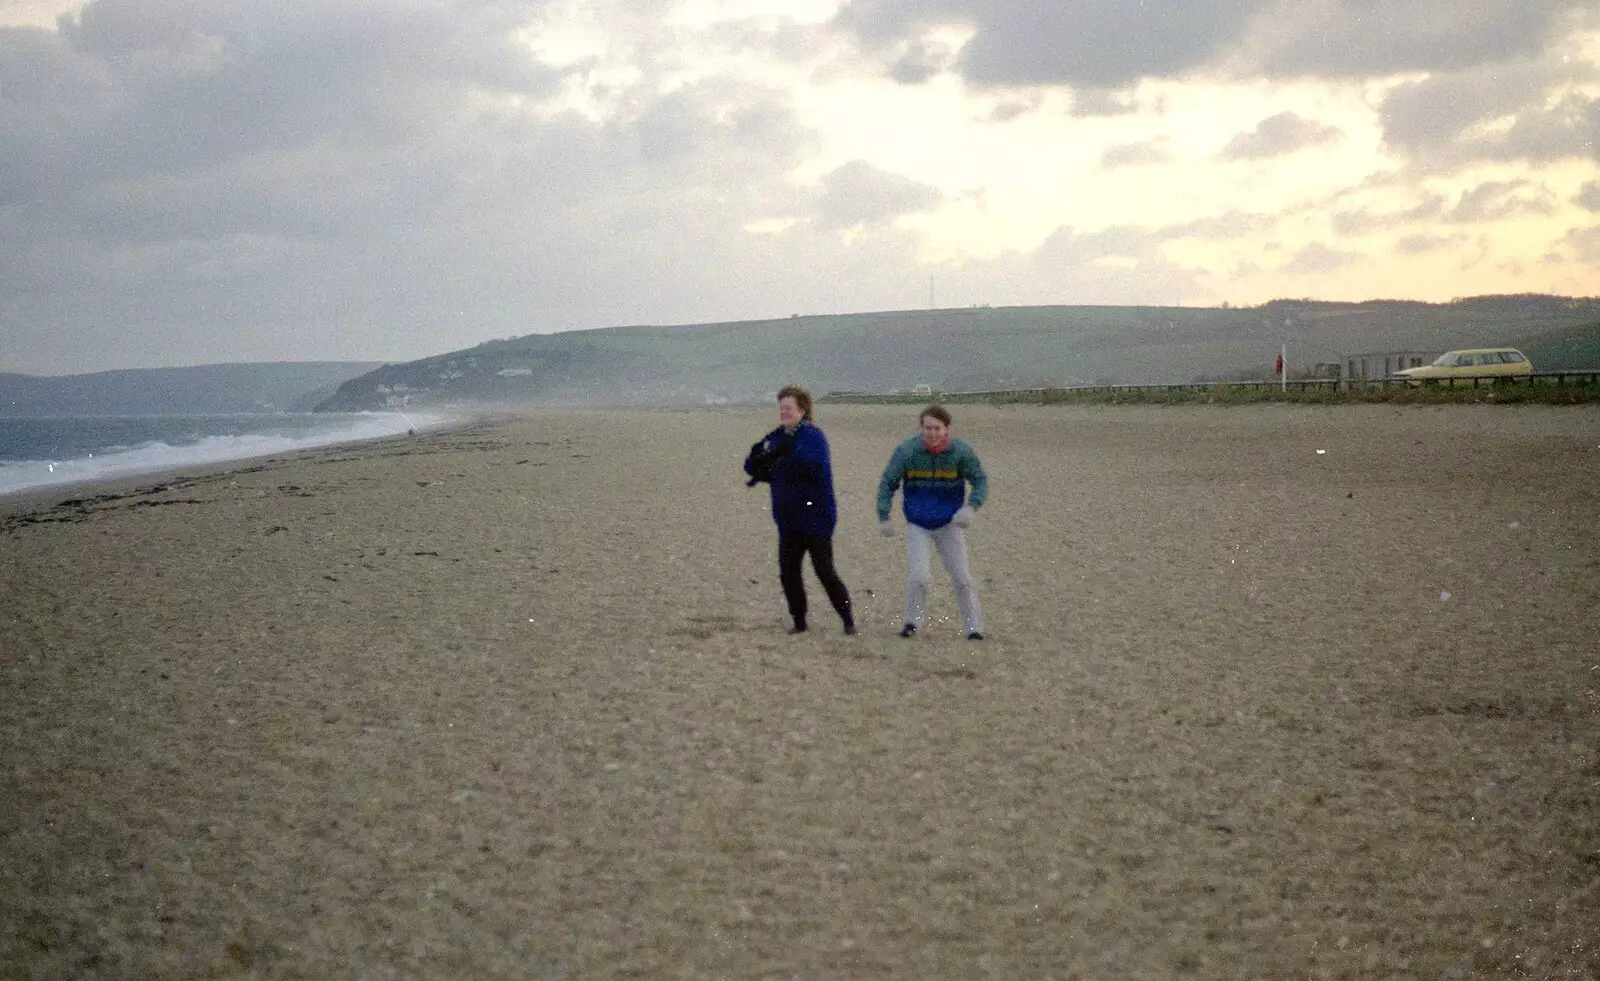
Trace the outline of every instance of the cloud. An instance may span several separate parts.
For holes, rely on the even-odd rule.
[[[63,20],[60,32],[27,31],[6,35],[0,71],[0,128],[20,136],[0,149],[0,169],[40,184],[61,186],[199,173],[257,155],[314,152],[337,157],[341,152],[376,153],[445,131],[484,95],[509,91],[536,98],[553,91],[556,79],[513,51],[503,16],[451,17],[445,8],[323,5],[291,0],[269,5],[102,0]]]
[[[0,28],[17,26],[40,27],[53,27],[60,16],[74,12],[83,5],[84,0],[0,0]]]
[[[1600,163],[1600,98],[1573,93],[1561,97],[1551,105],[1521,110],[1503,134],[1467,142],[1478,157],[1496,160],[1521,160],[1544,163],[1570,159],[1586,159]]]
[[[1416,205],[1411,208],[1393,212],[1374,212],[1362,210],[1341,210],[1334,213],[1331,220],[1334,230],[1344,236],[1357,236],[1370,232],[1437,220],[1444,213],[1446,200],[1442,195],[1428,194]]]
[[[1168,259],[1160,249],[1160,236],[1148,230],[1127,226],[1118,226],[1087,234],[1071,228],[1057,229],[1012,273],[1003,267],[995,272],[999,276],[1020,275],[1053,281],[1073,303],[1114,304],[1175,304],[1202,291],[1200,279],[1194,271]]]
[[[1427,167],[1448,169],[1476,161],[1550,161],[1587,158],[1600,160],[1600,99],[1572,87],[1593,70],[1550,59],[1517,61],[1453,73],[1444,73],[1396,86],[1384,98],[1380,110],[1386,145]]]
[[[1150,78],[1183,78],[1203,74],[1272,79],[1380,77],[1412,72],[1458,71],[1537,55],[1573,28],[1574,10],[1570,0],[1252,0],[1145,0],[1136,4],[1118,0],[1011,0],[850,0],[842,5],[835,22],[871,50],[886,50],[944,27],[958,27],[972,34],[954,66],[971,84],[998,87],[1049,85],[1116,89]]]
[[[1573,203],[1591,212],[1600,212],[1600,181],[1587,181],[1573,198]]]
[[[1255,160],[1281,156],[1312,146],[1332,141],[1343,135],[1338,127],[1320,124],[1302,117],[1292,111],[1285,111],[1263,120],[1253,131],[1235,136],[1222,151],[1223,158],[1229,160]]]
[[[1235,43],[1235,63],[1240,71],[1254,71],[1273,78],[1347,78],[1378,77],[1415,72],[1448,73],[1536,56],[1571,29],[1572,5],[1569,0],[1415,0],[1399,4],[1390,0],[1281,0],[1262,4],[1254,13],[1250,29]]]
[[[1092,233],[1059,233],[1040,250],[1047,251],[1054,249],[1060,256],[1070,253],[1101,258],[1108,256],[1149,257],[1156,255],[1156,248],[1161,238],[1147,229],[1126,225],[1117,225]],[[1070,248],[1064,244],[1070,241]]]
[[[1216,241],[1245,240],[1259,235],[1272,228],[1276,220],[1274,216],[1259,214],[1250,214],[1233,211],[1224,214],[1163,227],[1154,234],[1162,241],[1189,238]]]
[[[1075,116],[1091,118],[1123,116],[1132,114],[1140,110],[1140,104],[1132,94],[1122,91],[1093,88],[1086,88],[1075,91],[1072,111]]]
[[[1162,141],[1148,141],[1134,144],[1114,144],[1106,148],[1101,155],[1101,167],[1112,168],[1147,164],[1169,163],[1173,158],[1171,149]]]
[[[923,40],[917,40],[908,44],[905,50],[890,64],[888,72],[890,77],[901,84],[917,85],[925,82],[949,69],[954,61],[954,53],[944,45]]]
[[[1584,228],[1571,230],[1564,237],[1563,242],[1573,248],[1582,262],[1600,268],[1600,224]]]
[[[993,123],[1006,123],[1038,110],[1038,100],[1010,98],[997,101],[992,110],[988,115],[988,120]]]
[[[1364,258],[1360,253],[1336,250],[1319,243],[1313,243],[1298,251],[1291,260],[1282,267],[1285,272],[1302,275],[1330,273],[1344,268],[1360,261]]]
[[[841,7],[836,24],[854,33],[870,49],[886,49],[939,27],[958,26],[974,32],[960,53],[956,67],[971,83],[984,86],[1074,85],[1117,88],[1148,76],[1180,75],[1214,58],[1246,26],[1254,0],[1153,0],[1135,5],[1117,0],[1016,0],[1004,4],[979,0],[850,0]]]
[[[1396,247],[1401,253],[1409,255],[1417,255],[1460,244],[1462,240],[1459,236],[1446,236],[1423,233],[1417,233],[1401,237],[1396,243]]]
[[[901,215],[931,208],[940,202],[943,196],[936,188],[873,167],[861,161],[853,161],[825,175],[816,211],[822,226],[831,229],[843,229],[866,225],[881,225]]]
[[[1476,223],[1500,221],[1526,214],[1547,215],[1554,211],[1554,203],[1548,191],[1536,188],[1530,189],[1526,181],[1485,182],[1462,193],[1454,206],[1443,215],[1443,220],[1455,223]]]

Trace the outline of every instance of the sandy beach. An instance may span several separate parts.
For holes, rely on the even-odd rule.
[[[902,641],[903,541],[876,534],[876,479],[895,441],[915,431],[916,407],[820,406],[840,497],[837,567],[854,595],[863,634],[846,638],[812,577],[812,632],[787,637],[765,487],[746,488],[738,466],[750,442],[776,423],[770,408],[544,413],[112,484],[0,499],[0,978],[36,978],[1569,979],[1600,979],[1600,409],[1593,407],[953,407],[956,433],[977,447],[993,486],[970,538],[989,638],[964,641],[948,579],[936,571],[929,627]]]

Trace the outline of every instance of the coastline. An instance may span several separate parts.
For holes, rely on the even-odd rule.
[[[1600,602],[1600,410],[1580,408],[954,407],[955,431],[981,454],[993,491],[970,539],[991,639],[962,640],[947,577],[936,570],[925,637],[898,639],[904,543],[878,539],[872,497],[887,453],[914,428],[916,407],[820,406],[839,493],[838,567],[856,599],[861,637],[840,636],[811,573],[812,635],[786,637],[765,488],[745,488],[738,461],[771,423],[768,407],[549,411],[77,488],[0,500],[0,829],[0,961],[34,974],[191,975],[1079,977],[1511,976],[1531,964],[1553,976],[1596,969],[1595,776],[1600,770],[1591,619]]]
[[[269,459],[284,458],[298,453],[382,439],[404,438],[421,432],[450,427],[468,421],[470,417],[443,415],[421,417],[428,420],[418,425],[401,413],[394,413],[405,427],[382,428],[369,435],[330,433],[321,436],[279,437],[286,445],[199,448],[194,443],[160,447],[163,455],[141,460],[125,452],[102,453],[98,461],[92,451],[83,459],[6,460],[4,466],[16,467],[26,464],[46,465],[53,474],[58,466],[65,472],[84,469],[86,462],[95,466],[82,476],[63,479],[40,479],[14,486],[0,484],[0,502],[36,493],[47,497],[56,492],[69,492],[157,479],[166,473],[175,475]],[[258,419],[252,416],[182,417],[178,419]],[[274,441],[264,433],[245,433],[244,439]],[[198,443],[219,437],[202,435]],[[107,465],[107,457],[123,458]],[[91,423],[103,417],[86,417]],[[165,417],[138,417],[160,419]]]

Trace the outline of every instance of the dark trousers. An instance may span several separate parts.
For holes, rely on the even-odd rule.
[[[792,617],[797,627],[806,624],[807,600],[802,575],[803,560],[806,553],[810,552],[813,568],[832,605],[846,626],[853,625],[851,602],[846,586],[839,577],[834,566],[832,536],[820,535],[779,532],[779,562],[780,582]]]

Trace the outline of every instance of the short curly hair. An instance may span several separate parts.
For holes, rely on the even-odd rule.
[[[813,398],[811,394],[806,388],[796,385],[788,385],[779,390],[777,394],[777,400],[780,401],[787,397],[794,399],[798,408],[802,411],[804,420],[813,420]]]
[[[951,415],[947,409],[941,405],[930,405],[923,409],[919,416],[919,421],[931,417],[937,419],[947,427],[951,425],[952,419]]]

